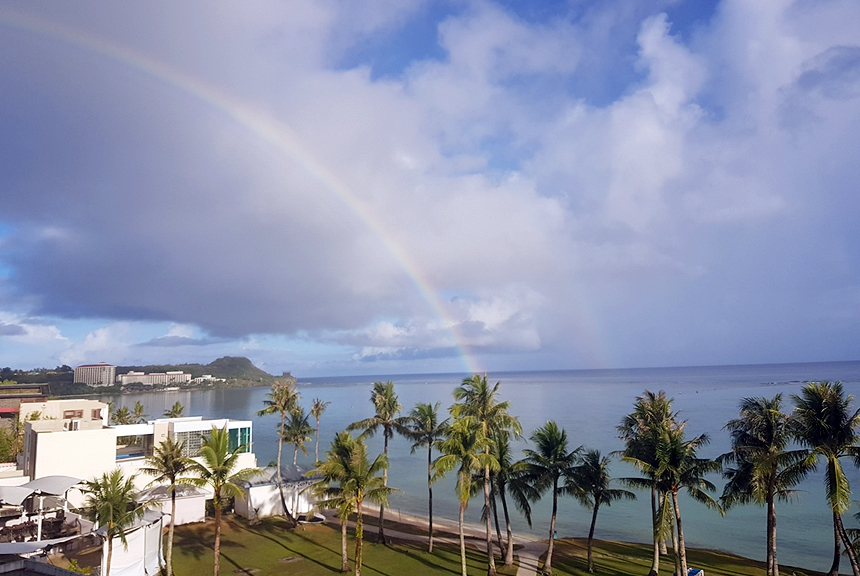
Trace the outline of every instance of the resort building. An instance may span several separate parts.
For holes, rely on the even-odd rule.
[[[113,386],[116,378],[116,366],[105,363],[97,363],[99,364],[84,365],[78,366],[74,371],[74,383],[82,383],[92,387],[109,386]]]
[[[154,385],[173,385],[191,382],[191,374],[180,371],[170,371],[162,373],[148,373],[131,371],[127,373],[116,376],[116,382],[124,386],[131,384],[140,384],[149,386]]]
[[[118,467],[123,469],[127,475],[135,474],[144,466],[145,458],[153,453],[153,448],[167,438],[184,441],[184,456],[197,457],[203,439],[214,428],[227,429],[231,451],[242,446],[237,469],[256,468],[256,457],[252,450],[252,422],[194,417],[156,419],[142,424],[106,426],[107,404],[94,400],[74,399],[27,403],[22,407],[21,420],[25,423],[24,448],[19,467],[25,476],[32,478],[54,475],[66,475],[88,480]],[[145,488],[152,479],[143,475],[136,475],[135,482],[139,490]],[[79,494],[69,497],[76,506],[83,501]]]

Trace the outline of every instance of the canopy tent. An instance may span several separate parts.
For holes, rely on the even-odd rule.
[[[0,486],[0,502],[7,505],[17,506],[21,506],[25,500],[33,494],[34,494],[34,490],[23,486]]]
[[[126,546],[118,536],[114,538],[111,568],[111,574],[105,576],[153,576],[159,573],[164,563],[161,543],[163,514],[157,511],[147,510],[142,518],[125,531]],[[104,573],[107,554],[106,529],[102,527],[95,532],[104,539],[102,559],[102,572]]]
[[[24,542],[0,543],[0,555],[12,555],[29,554],[43,550],[48,547],[68,541],[72,539],[80,537],[80,535],[74,535],[61,538],[47,540]]]
[[[22,487],[31,489],[34,492],[39,492],[46,495],[52,495],[57,496],[65,494],[68,490],[82,482],[81,479],[68,476],[58,475],[46,476],[32,481],[23,485]]]

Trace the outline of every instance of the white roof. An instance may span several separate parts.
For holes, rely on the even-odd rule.
[[[81,479],[68,476],[56,475],[52,476],[46,476],[22,485],[23,488],[27,488],[35,492],[40,492],[44,494],[55,495],[62,495],[70,489],[83,481]]]

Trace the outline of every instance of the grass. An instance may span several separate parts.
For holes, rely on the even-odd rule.
[[[222,523],[221,574],[268,576],[298,574],[312,576],[340,574],[341,544],[339,527],[330,525],[309,525],[293,530],[281,518],[271,518],[252,525],[233,515]],[[365,532],[363,574],[368,576],[435,575],[460,575],[459,549],[457,545],[436,542],[433,555],[426,552],[426,541],[403,541],[395,539],[387,546],[375,544],[376,529],[368,524]],[[176,576],[193,576],[212,573],[214,534],[213,522],[176,527],[174,568]],[[606,541],[594,541],[595,574],[605,576],[647,575],[650,566],[651,545]],[[765,563],[713,550],[688,548],[688,566],[704,569],[707,576],[766,576]],[[562,576],[591,576],[586,569],[585,539],[561,539],[556,541],[553,559],[553,573]],[[485,555],[472,546],[466,550],[469,575],[482,575],[486,573]],[[422,533],[418,526],[386,521],[386,528],[413,533]],[[782,565],[782,576],[823,576],[820,572],[803,571]],[[98,551],[79,555],[78,562],[83,566],[98,564]],[[672,574],[674,567],[671,554],[661,557],[661,575]],[[497,568],[501,576],[515,576],[517,565],[506,568],[497,562]],[[353,569],[354,540],[350,534],[348,541],[348,555]]]
[[[222,523],[221,574],[252,574],[257,576],[299,574],[310,576],[340,574],[341,556],[341,536],[338,528],[326,525],[309,525],[290,531],[286,522],[273,518],[252,526],[234,517]],[[459,548],[447,545],[435,545],[433,554],[426,553],[426,543],[394,540],[388,547],[372,543],[376,535],[365,531],[363,576],[400,576],[405,574],[460,575]],[[214,527],[211,522],[177,527],[174,551],[174,571],[177,576],[194,576],[212,572],[213,558]],[[466,551],[469,574],[486,574],[485,556],[473,548]],[[348,542],[351,568],[355,540],[350,536]],[[517,572],[515,566],[498,573],[511,576]]]
[[[651,564],[652,552],[651,545],[608,541],[595,541],[593,554],[595,566],[595,574],[606,576],[628,576],[632,574],[647,575]],[[704,569],[706,576],[766,576],[766,567],[764,562],[752,560],[728,553],[705,549],[687,548],[688,567]],[[573,576],[591,576],[587,570],[586,539],[563,539],[556,541],[553,557],[553,574]],[[780,574],[784,576],[824,576],[819,572],[803,571],[787,566],[780,566]],[[661,574],[672,574],[674,570],[674,562],[671,554],[661,557]]]

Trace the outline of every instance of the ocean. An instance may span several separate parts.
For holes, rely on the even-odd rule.
[[[860,395],[860,362],[817,363],[668,368],[489,373],[490,382],[500,381],[500,398],[510,402],[510,412],[520,419],[524,437],[516,442],[515,454],[527,446],[530,433],[551,419],[567,430],[571,448],[581,445],[607,454],[624,448],[615,431],[622,417],[631,411],[636,397],[646,390],[663,390],[674,399],[673,406],[687,423],[689,437],[707,432],[712,442],[700,451],[701,457],[716,457],[730,449],[730,438],[722,426],[736,415],[742,397],[783,395],[784,409],[791,410],[791,394],[798,394],[806,381],[841,381],[849,394]],[[374,380],[393,381],[405,414],[418,402],[440,403],[443,412],[453,403],[452,392],[468,374],[423,374],[298,379],[302,405],[308,409],[313,398],[320,398],[331,403],[321,419],[320,454],[324,453],[334,435],[350,423],[373,415],[370,393]],[[151,416],[158,416],[177,401],[185,405],[185,414],[253,420],[253,447],[260,466],[276,460],[276,416],[256,417],[269,389],[253,388],[134,394],[103,398],[130,407],[139,400]],[[793,501],[777,505],[779,563],[826,571],[832,558],[832,521],[824,496],[823,467],[799,485]],[[765,508],[752,505],[733,508],[724,517],[685,497],[680,502],[687,546],[717,549],[765,560]],[[390,443],[389,485],[400,490],[390,498],[391,513],[427,514],[426,448],[411,455],[409,441],[397,436]],[[636,501],[601,507],[595,538],[644,542],[650,541],[649,494],[642,491]],[[571,498],[560,499],[558,537],[586,537],[591,514]],[[514,509],[514,530],[544,536],[548,531],[551,499],[547,496],[533,507],[531,530]],[[451,476],[434,485],[434,515],[457,519],[457,505]],[[860,472],[847,460],[844,465],[856,494],[860,494]],[[635,470],[623,463],[614,461],[611,468],[613,477],[635,476]],[[470,503],[468,521],[478,522],[482,502],[479,497]],[[308,457],[299,452],[299,464],[312,466],[314,441],[307,443]],[[856,504],[844,518],[846,527],[860,527],[852,515],[859,510]],[[371,455],[383,449],[380,434],[369,441]],[[284,445],[284,462],[292,460],[292,447]],[[723,482],[717,474],[710,479],[721,489]]]

